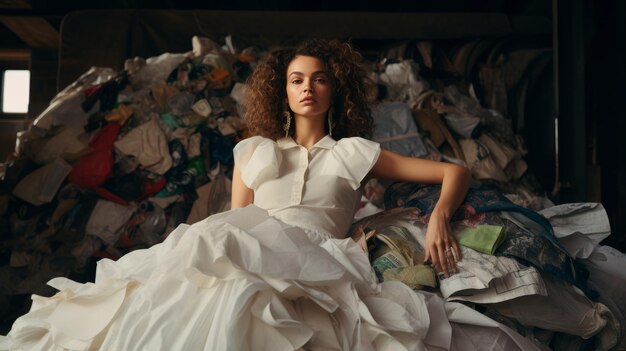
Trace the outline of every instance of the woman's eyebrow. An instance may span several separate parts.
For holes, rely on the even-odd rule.
[[[312,73],[312,75],[317,75],[322,74],[327,75],[326,71],[320,70]],[[289,76],[294,75],[305,75],[301,72],[295,71],[289,74]]]

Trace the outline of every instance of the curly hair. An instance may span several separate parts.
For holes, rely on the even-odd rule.
[[[308,56],[315,57],[321,60],[331,80],[333,88],[332,98],[333,114],[332,136],[336,140],[346,137],[358,136],[368,138],[372,136],[373,120],[367,103],[368,81],[365,71],[361,64],[361,55],[348,44],[335,40],[312,39],[304,42],[293,48],[274,50],[258,64],[247,81],[246,88],[246,108],[245,119],[251,134],[263,136],[275,140],[279,139],[285,135],[283,128],[286,118],[284,114],[288,107],[285,103],[286,95],[286,81],[287,67],[296,56]],[[294,132],[293,123],[289,134]],[[328,133],[328,124],[325,129]]]

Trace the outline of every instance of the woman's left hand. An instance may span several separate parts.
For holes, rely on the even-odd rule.
[[[430,218],[427,228],[425,239],[425,257],[424,261],[431,261],[436,272],[443,272],[446,278],[457,272],[457,264],[462,258],[460,249],[456,240],[452,234],[452,230],[449,221],[444,216],[433,213]]]
[[[471,176],[469,170],[465,167],[450,163],[444,163],[423,159],[403,156],[383,149],[371,172],[375,178],[391,179],[423,184],[441,184],[441,193],[431,216],[426,234],[425,261],[431,261],[436,271],[443,272],[446,277],[457,271],[457,264],[461,259],[461,252],[456,240],[452,235],[452,231],[448,220],[463,201],[467,193]]]

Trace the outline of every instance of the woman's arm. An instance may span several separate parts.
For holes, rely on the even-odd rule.
[[[456,264],[462,257],[458,244],[453,236],[449,221],[454,212],[462,202],[468,190],[470,178],[469,169],[458,165],[402,156],[386,150],[382,150],[376,163],[370,172],[373,177],[420,183],[437,184],[442,184],[440,197],[431,215],[426,235],[425,261],[431,261],[436,270],[444,272],[446,277],[451,273],[456,272]]]
[[[239,208],[244,207],[252,203],[254,194],[253,190],[246,186],[242,179],[241,174],[239,167],[235,164],[233,172],[232,184],[231,195],[231,209]]]

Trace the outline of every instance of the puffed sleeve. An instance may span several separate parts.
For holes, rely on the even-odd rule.
[[[282,156],[276,144],[273,140],[258,136],[253,136],[238,143],[233,150],[234,159],[240,170],[244,184],[251,189],[255,189],[265,180],[277,178],[279,171],[280,163],[282,160]]]
[[[323,174],[333,174],[346,179],[354,190],[360,188],[361,182],[372,168],[378,159],[381,149],[378,143],[359,137],[352,137],[348,138],[344,138],[338,141],[331,151],[331,157],[327,161],[324,167]]]

